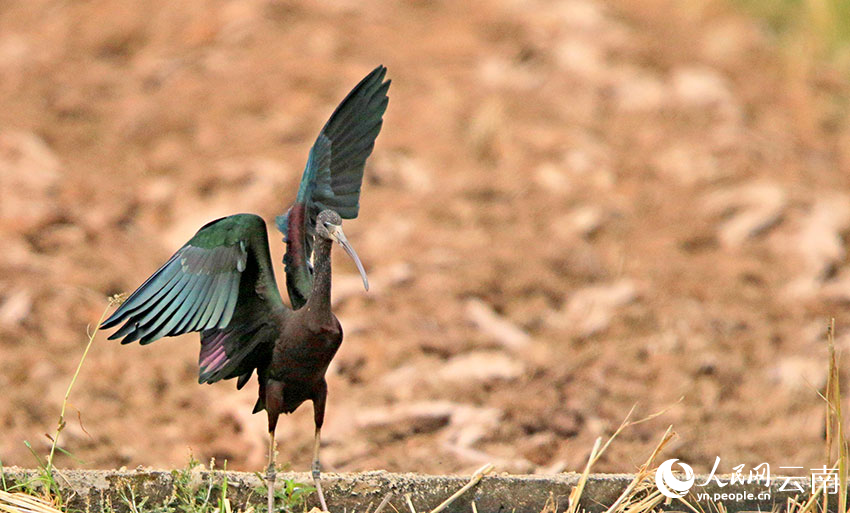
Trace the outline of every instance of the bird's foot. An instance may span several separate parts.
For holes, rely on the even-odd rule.
[[[323,512],[328,512],[328,507],[324,495],[320,480],[320,467],[318,461],[314,461],[312,465],[311,471],[314,484],[319,500]]]

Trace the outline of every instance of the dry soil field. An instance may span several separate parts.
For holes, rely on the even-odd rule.
[[[381,62],[393,80],[384,128],[367,169],[359,219],[345,223],[346,232],[369,270],[374,289],[364,294],[351,263],[336,252],[334,295],[347,337],[329,373],[330,392],[323,455],[327,470],[469,471],[489,460],[511,472],[554,472],[580,469],[596,437],[611,434],[635,403],[637,418],[666,409],[658,418],[626,430],[595,470],[632,472],[671,423],[680,435],[667,452],[705,473],[720,455],[722,472],[742,463],[813,467],[822,464],[823,406],[816,393],[825,380],[827,318],[837,317],[839,347],[850,350],[850,259],[850,128],[845,117],[847,82],[827,67],[791,59],[758,23],[721,2],[487,1],[454,2],[446,0],[299,2],[280,0],[151,2],[34,0],[0,3],[0,453],[4,465],[34,466],[24,440],[43,450],[85,342],[86,326],[97,321],[110,294],[132,290],[205,222],[225,214],[254,211],[270,221],[291,203],[309,147],[331,110],[354,83]],[[265,416],[251,414],[257,382],[237,392],[233,382],[197,386],[197,335],[123,347],[100,334],[75,388],[64,444],[81,462],[63,456],[58,464],[88,468],[185,465],[190,448],[197,459],[227,459],[229,470],[259,470],[265,460]],[[310,459],[312,413],[309,404],[280,422],[281,460],[306,470]],[[274,232],[272,256],[279,263],[283,246]]]

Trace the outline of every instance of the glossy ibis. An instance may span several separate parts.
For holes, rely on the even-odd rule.
[[[119,307],[101,326],[106,329],[124,323],[109,339],[122,338],[122,344],[138,341],[144,345],[160,338],[200,331],[199,383],[211,383],[235,377],[240,390],[257,370],[260,393],[253,413],[267,410],[269,433],[268,497],[270,513],[274,504],[274,434],[279,414],[292,412],[306,400],[313,401],[315,426],[312,474],[322,509],[328,510],[320,482],[319,446],[327,392],[325,373],[342,340],[342,329],[330,306],[331,272],[331,246],[337,241],[353,259],[368,291],[366,273],[341,229],[342,220],[357,217],[364,166],[382,126],[390,80],[384,80],[387,69],[380,65],[362,80],[336,108],[311,148],[294,205],[275,221],[287,245],[284,258],[286,281],[291,308],[284,306],[272,269],[265,222],[254,214],[236,214],[207,223]]]

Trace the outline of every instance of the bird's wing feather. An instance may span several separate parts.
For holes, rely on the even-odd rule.
[[[299,308],[305,304],[312,286],[312,250],[316,217],[321,210],[333,209],[344,219],[355,219],[359,212],[359,199],[365,163],[374,148],[375,140],[381,129],[388,102],[387,92],[390,85],[389,79],[385,81],[386,67],[379,66],[357,84],[336,109],[321,131],[309,154],[295,203],[286,214],[277,217],[276,223],[287,244],[287,252],[284,259],[288,291],[293,308]]]
[[[103,329],[123,324],[109,339],[122,338],[123,344],[135,341],[146,344],[161,338],[196,331],[201,332],[200,376],[203,383],[238,376],[230,374],[236,370],[251,372],[254,364],[270,350],[269,340],[275,328],[272,317],[283,308],[272,270],[264,220],[254,215],[240,214],[214,221],[206,225],[133,293],[103,324]]]

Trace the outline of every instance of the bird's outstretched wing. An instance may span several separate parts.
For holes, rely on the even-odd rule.
[[[109,328],[124,323],[109,339],[122,338],[122,344],[138,341],[145,345],[162,337],[178,335],[194,331],[201,331],[200,382],[211,382],[240,376],[240,388],[260,361],[270,353],[276,327],[273,316],[286,314],[272,271],[265,223],[260,217],[249,214],[239,214],[216,220],[204,226],[158,270],[139,287],[100,327]]]
[[[387,91],[390,85],[390,80],[383,81],[387,70],[384,66],[379,66],[357,84],[336,109],[320,133],[310,152],[295,202],[285,214],[276,218],[277,228],[283,233],[287,248],[284,260],[288,293],[293,308],[298,309],[306,303],[312,286],[312,249],[316,217],[321,210],[333,209],[344,219],[356,218],[359,211],[359,200],[365,162],[374,147],[375,140],[382,127],[382,119],[388,103]]]

